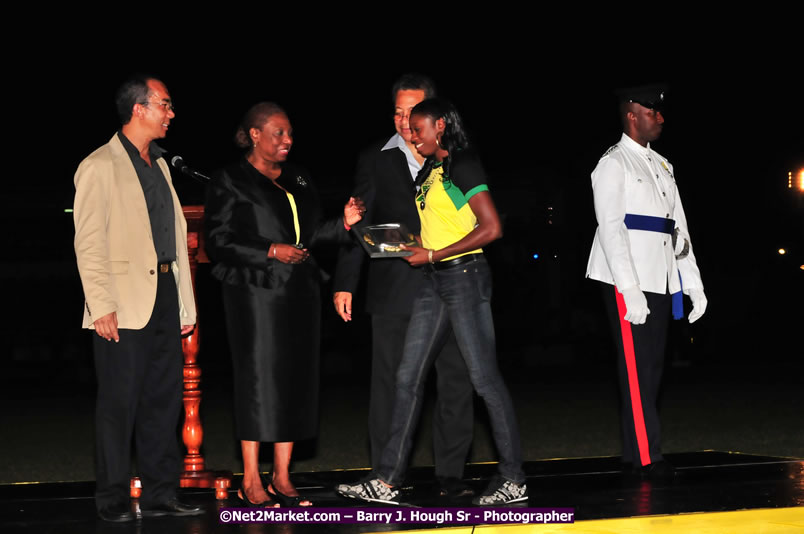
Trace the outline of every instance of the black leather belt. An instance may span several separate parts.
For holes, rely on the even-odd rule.
[[[423,266],[426,272],[430,272],[443,270],[464,264],[476,262],[483,258],[483,253],[476,253],[457,257],[451,260],[438,262],[431,264],[427,264]]]

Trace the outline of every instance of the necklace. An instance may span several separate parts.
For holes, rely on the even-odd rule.
[[[419,201],[420,209],[424,210],[426,203],[426,197],[437,176],[441,176],[441,180],[443,183],[443,162],[436,162],[430,172],[430,173],[421,186],[419,195],[415,198],[418,203]]]

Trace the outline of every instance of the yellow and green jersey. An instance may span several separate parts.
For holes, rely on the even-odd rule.
[[[470,157],[457,159],[450,164],[450,177],[444,178],[444,167],[440,164],[436,164],[425,179],[416,198],[416,202],[421,224],[421,234],[423,245],[427,249],[440,250],[460,240],[472,231],[477,226],[477,220],[468,202],[471,197],[482,191],[488,191],[486,174],[478,159]],[[481,253],[483,249],[475,249],[441,260],[445,261],[468,254]]]

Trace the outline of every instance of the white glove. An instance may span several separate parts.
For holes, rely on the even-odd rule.
[[[687,317],[690,324],[694,322],[702,316],[706,309],[708,302],[702,289],[690,289],[688,293],[694,307]]]
[[[624,319],[635,325],[645,324],[647,316],[650,312],[645,295],[637,286],[624,289],[620,291],[624,298],[626,308],[626,312]]]

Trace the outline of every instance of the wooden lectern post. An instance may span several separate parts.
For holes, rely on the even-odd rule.
[[[204,459],[200,452],[203,436],[203,429],[199,414],[202,393],[199,388],[202,374],[201,368],[197,364],[197,356],[200,346],[200,317],[194,331],[187,337],[182,339],[182,347],[184,355],[184,385],[183,400],[185,415],[182,436],[187,452],[184,461],[184,470],[180,479],[180,487],[216,488],[216,499],[227,499],[229,489],[233,473],[225,471],[211,471],[206,469]],[[187,222],[188,232],[187,238],[189,259],[194,291],[197,263],[210,263],[203,246],[203,206],[184,206],[183,211]],[[139,479],[134,477],[131,484],[131,498],[138,498],[141,492]]]
[[[185,409],[185,419],[182,434],[187,453],[184,460],[185,468],[180,480],[180,487],[216,488],[216,498],[221,499],[227,498],[227,489],[231,486],[232,472],[217,472],[206,469],[204,459],[200,452],[203,436],[203,429],[199,414],[202,393],[199,388],[202,374],[201,368],[197,364],[197,356],[200,346],[200,320],[198,320],[194,331],[187,337],[182,340],[182,344],[185,362],[184,369],[184,388],[183,401]],[[195,287],[197,263],[209,263],[203,244],[204,240],[203,225],[203,206],[184,206],[183,209],[188,228],[188,250],[194,290]]]

